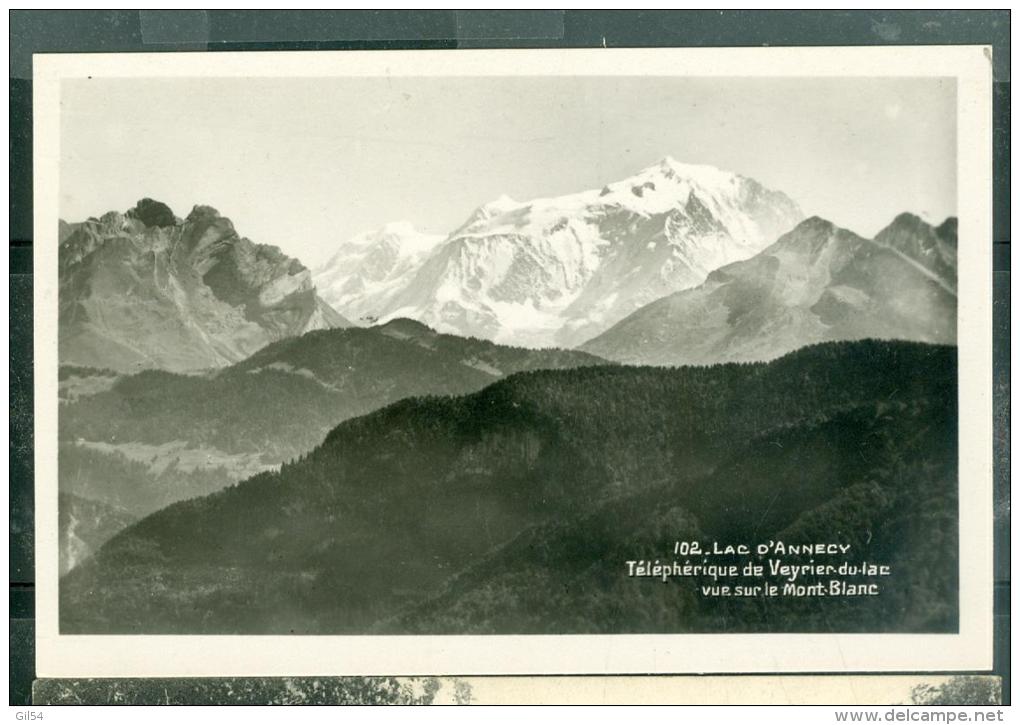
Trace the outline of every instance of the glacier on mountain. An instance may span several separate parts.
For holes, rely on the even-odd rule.
[[[349,319],[374,322],[403,317],[416,319],[441,331],[529,347],[572,346],[597,335],[651,300],[701,284],[713,269],[753,256],[804,218],[797,204],[780,192],[769,190],[752,179],[704,165],[682,164],[668,157],[630,177],[590,191],[520,202],[505,196],[478,207],[461,226],[445,238],[421,234],[405,223],[350,239],[315,275],[315,284],[325,299]]]

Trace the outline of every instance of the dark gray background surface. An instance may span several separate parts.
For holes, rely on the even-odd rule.
[[[31,72],[33,52],[206,52],[248,50],[526,48],[551,47],[659,47],[985,44],[993,46],[994,221],[995,436],[995,640],[995,673],[1003,677],[1003,703],[1010,703],[1009,593],[1009,394],[1010,374],[1009,343],[1010,13],[1004,10],[878,11],[582,11],[542,10],[516,11],[337,11],[129,10],[48,11],[10,10],[10,356],[10,497],[9,624],[11,704],[29,704],[34,673],[34,588],[32,420],[32,146]],[[91,685],[87,701],[106,702],[110,700]],[[265,687],[250,687],[248,693],[269,692]],[[258,704],[258,694],[240,702]]]

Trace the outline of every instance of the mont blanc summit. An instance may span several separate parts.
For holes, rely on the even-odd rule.
[[[561,196],[518,201],[504,195],[478,208],[444,240],[417,233],[406,224],[358,237],[341,246],[334,258],[314,276],[323,296],[348,318],[375,322],[401,317],[416,319],[441,331],[530,347],[573,346],[595,336],[645,304],[669,294],[701,284],[713,269],[755,255],[804,218],[797,204],[781,192],[769,190],[755,180],[709,166],[682,164],[668,157],[632,176],[596,189]],[[378,273],[366,283],[366,265]]]

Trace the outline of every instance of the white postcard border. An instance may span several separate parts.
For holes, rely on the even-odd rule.
[[[557,674],[977,671],[992,667],[992,278],[991,49],[983,46],[917,46],[909,47],[381,51],[34,55],[34,147],[36,652],[38,677],[135,677],[180,676]],[[96,77],[304,77],[385,76],[513,76],[894,77],[952,77],[957,80],[959,253],[960,473],[960,630],[958,634],[763,634],[412,636],[296,636],[60,635],[58,626],[57,451],[57,238],[61,79]]]

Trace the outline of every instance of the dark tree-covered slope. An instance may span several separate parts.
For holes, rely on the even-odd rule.
[[[192,447],[213,448],[228,454],[257,454],[268,464],[276,464],[320,444],[327,431],[343,420],[367,413],[402,398],[427,394],[455,395],[475,391],[511,373],[535,369],[566,368],[606,363],[593,355],[576,351],[516,349],[481,340],[439,334],[419,323],[401,319],[373,328],[321,330],[273,343],[241,362],[209,375],[187,375],[151,370],[105,383],[96,394],[80,396],[60,409],[61,438],[122,445],[131,441],[155,446],[179,440]]]
[[[735,449],[713,474],[688,485],[667,484],[529,530],[450,582],[442,594],[384,623],[383,631],[434,633],[803,632],[955,631],[957,620],[957,503],[955,451],[946,441],[951,424],[928,402],[895,403],[893,413],[881,403],[858,406],[825,422],[803,424],[771,432]],[[779,541],[794,543],[836,542],[851,545],[860,558],[889,565],[893,573],[879,596],[862,598],[818,597],[767,599],[763,597],[709,598],[699,596],[698,587],[716,583],[708,576],[682,583],[625,577],[628,560],[672,561],[670,542],[677,540],[731,543]],[[715,557],[712,562],[744,564],[749,557]],[[789,557],[790,562],[805,563],[810,557]],[[767,557],[751,559],[767,566]]]
[[[697,631],[830,629],[940,631],[954,627],[956,511],[955,349],[914,343],[864,341],[811,346],[768,364],[730,364],[699,369],[596,367],[517,374],[468,396],[407,399],[336,427],[320,447],[276,473],[264,473],[210,496],[174,504],[124,531],[61,582],[61,627],[65,632],[106,632]],[[675,539],[700,536],[766,541],[780,537],[851,541],[865,557],[880,557],[900,567],[890,591],[875,602],[823,606],[775,601],[767,612],[752,602],[707,603],[686,585],[656,586],[626,578],[622,560],[664,555]]]
[[[506,375],[524,370],[605,364],[603,360],[583,352],[514,348],[474,339],[438,334],[418,322],[397,319],[380,327],[317,331],[271,344],[240,363],[204,376],[149,370],[125,377],[110,370],[65,366],[60,368],[60,406],[59,490],[143,516],[176,501],[206,494],[293,458],[321,443],[327,432],[343,420],[370,412],[405,397],[426,394],[460,394],[478,390]],[[99,509],[81,509],[80,526],[106,527],[106,520],[82,518]]]

